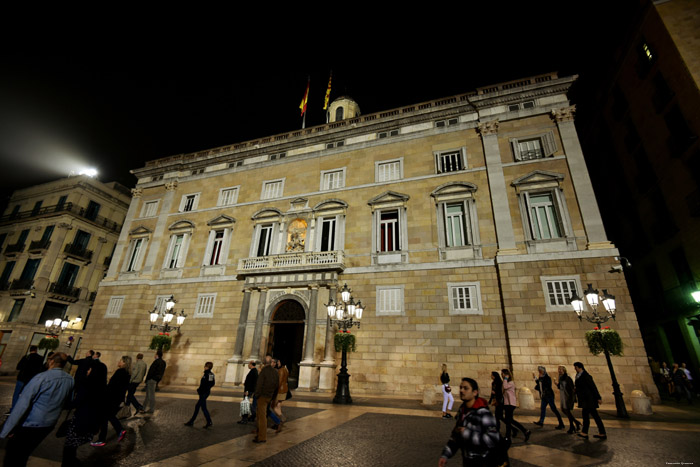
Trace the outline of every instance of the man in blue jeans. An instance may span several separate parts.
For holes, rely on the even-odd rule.
[[[533,423],[539,426],[543,426],[546,413],[547,406],[549,406],[558,419],[559,423],[554,429],[561,429],[565,428],[562,418],[556,407],[554,399],[554,393],[552,389],[552,381],[550,376],[548,375],[544,366],[538,366],[539,377],[536,377],[533,372],[533,378],[535,378],[536,388],[539,391],[541,399],[541,408],[540,419]]]

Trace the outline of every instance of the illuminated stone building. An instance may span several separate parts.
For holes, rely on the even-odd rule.
[[[67,320],[70,324],[60,335],[61,344],[68,343],[71,336],[74,340],[70,347],[61,346],[62,350],[72,353],[79,347],[84,327],[89,320],[99,283],[108,268],[130,201],[129,189],[117,183],[103,183],[87,176],[73,176],[15,191],[0,221],[0,318],[0,355],[3,361],[3,371],[13,371],[18,360],[28,352],[30,346],[46,336],[45,323],[51,319]]]
[[[436,384],[443,361],[455,377],[470,375],[487,384],[491,372],[511,365],[520,384],[529,384],[527,376],[539,365],[557,366],[583,360],[602,384],[609,378],[604,358],[589,355],[583,333],[592,326],[580,323],[566,301],[571,291],[581,291],[589,282],[617,296],[618,318],[615,324],[626,343],[625,357],[615,358],[616,369],[626,395],[634,388],[656,393],[646,370],[646,356],[623,276],[609,272],[618,252],[606,237],[574,126],[574,112],[566,93],[576,78],[549,74],[481,88],[469,93],[364,116],[349,96],[335,101],[327,124],[208,150],[154,160],[133,171],[138,180],[109,272],[99,288],[87,343],[116,359],[118,355],[146,350],[155,332],[149,330],[148,312],[172,295],[188,317],[179,333],[174,333],[164,382],[193,383],[199,378],[202,363],[210,359],[226,385],[240,384],[246,372],[245,362],[271,352],[289,364],[294,383],[309,390],[333,390],[338,361],[324,305],[346,283],[366,306],[360,329],[352,328],[357,337],[357,352],[349,355],[352,392],[415,395]]]

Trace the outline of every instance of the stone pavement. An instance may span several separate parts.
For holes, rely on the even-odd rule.
[[[157,394],[157,412],[152,416],[140,416],[127,420],[128,434],[122,443],[116,443],[116,435],[110,425],[107,446],[98,449],[87,445],[79,448],[78,455],[85,465],[118,466],[302,466],[434,466],[454,424],[453,420],[441,420],[439,406],[425,407],[417,400],[393,397],[353,397],[354,405],[340,407],[329,402],[333,395],[296,392],[293,399],[285,403],[284,411],[288,417],[281,433],[268,432],[268,442],[260,445],[252,443],[251,425],[238,425],[238,407],[241,391],[217,388],[208,401],[215,427],[203,430],[204,420],[201,414],[193,429],[182,425],[191,415],[196,399],[194,388],[167,387]],[[585,441],[554,429],[553,419],[549,413],[543,429],[531,424],[537,417],[537,411],[516,410],[516,419],[533,430],[532,437],[527,444],[517,437],[509,453],[513,466],[580,466],[599,465],[634,466],[667,465],[671,463],[700,463],[700,403],[689,407],[684,403],[667,402],[654,407],[655,414],[650,416],[632,415],[631,421],[615,419],[613,405],[604,405],[601,411],[609,436],[608,441]],[[51,434],[34,453],[28,465],[42,467],[59,466],[63,441]],[[8,411],[14,383],[12,379],[0,378],[0,410]],[[447,465],[461,466],[461,459],[454,458]],[[0,444],[0,456],[4,456],[4,440]],[[137,392],[138,399],[143,399],[143,393]]]

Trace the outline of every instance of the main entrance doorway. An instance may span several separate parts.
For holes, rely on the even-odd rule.
[[[286,300],[278,304],[271,318],[267,352],[275,358],[279,358],[287,367],[290,373],[288,381],[290,388],[294,389],[298,386],[299,364],[302,358],[304,333],[305,310],[296,300]]]

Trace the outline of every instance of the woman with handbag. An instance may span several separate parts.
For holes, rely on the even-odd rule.
[[[104,405],[105,415],[103,418],[101,429],[99,434],[98,441],[90,443],[95,447],[101,447],[105,445],[106,441],[108,426],[108,421],[112,425],[118,435],[118,442],[122,441],[126,435],[126,431],[117,417],[121,404],[124,403],[130,380],[130,376],[132,359],[128,356],[122,356],[118,362],[118,368],[110,379],[107,386],[105,406]]]
[[[450,378],[447,372],[447,365],[442,363],[442,372],[440,376],[440,380],[442,387],[443,400],[442,413],[442,419],[449,419],[453,417],[447,410],[451,410],[454,402],[454,398],[451,392],[451,387],[449,386]]]
[[[561,410],[567,417],[570,424],[570,429],[566,432],[570,434],[580,431],[582,425],[573,415],[571,411],[574,407],[575,401],[575,392],[573,380],[568,375],[566,369],[562,364],[558,368],[559,379],[555,382],[560,392],[560,406]]]
[[[524,441],[527,442],[530,436],[531,432],[528,430],[521,424],[513,419],[513,416],[516,405],[515,386],[512,375],[509,369],[502,369],[501,374],[503,380],[502,384],[503,396],[503,400],[505,416],[504,420],[506,425],[506,434],[505,438],[510,441],[512,432],[514,438],[519,430],[523,433],[525,437]],[[513,426],[515,426],[515,430],[511,430]]]

